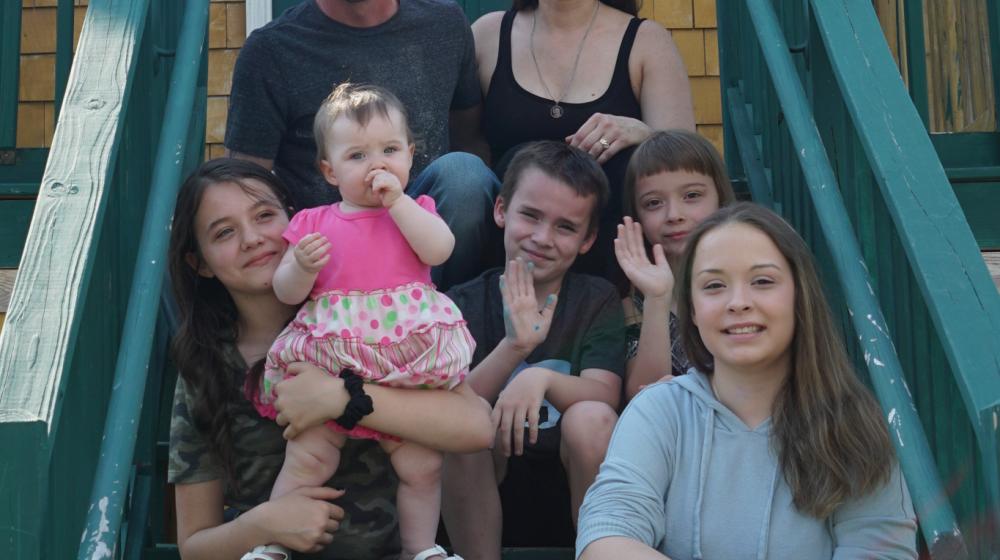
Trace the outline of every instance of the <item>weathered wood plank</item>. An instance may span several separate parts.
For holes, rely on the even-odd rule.
[[[0,410],[13,406],[44,420],[51,419],[53,400],[80,318],[76,312],[89,271],[89,265],[110,178],[121,126],[120,118],[128,94],[136,47],[148,5],[145,1],[95,0],[88,13],[77,56],[71,72],[67,98],[44,174],[35,213],[25,244],[26,257],[21,267],[9,307],[6,327],[0,342]]]
[[[124,118],[149,0],[92,0],[80,39],[49,158],[41,181],[36,208],[24,247],[25,256],[18,271],[0,339],[0,447],[7,449],[40,449],[35,467],[15,484],[0,484],[0,557],[37,560],[51,545],[48,538],[53,529],[44,523],[52,498],[53,481],[48,478],[53,460],[54,428],[64,401],[56,398],[67,389],[69,374],[96,252]],[[26,463],[22,453],[0,453],[0,473],[20,472]],[[59,529],[60,541],[70,531]],[[33,505],[25,503],[25,496],[32,496]]]
[[[1000,251],[982,252],[983,257],[994,283],[1000,291]]]
[[[9,303],[17,270],[15,269],[0,269],[0,313],[6,313]]]

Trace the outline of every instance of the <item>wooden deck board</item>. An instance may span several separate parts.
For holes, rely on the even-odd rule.
[[[984,251],[982,254],[994,283],[1000,291],[1000,251]]]
[[[6,313],[10,300],[11,295],[16,274],[16,269],[0,269],[0,316]],[[2,320],[0,320],[0,325],[2,325]]]

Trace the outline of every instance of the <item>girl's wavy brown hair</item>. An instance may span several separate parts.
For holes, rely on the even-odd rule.
[[[732,224],[747,224],[768,236],[791,266],[795,287],[795,328],[792,343],[791,370],[773,405],[771,442],[798,510],[819,519],[827,518],[844,502],[866,496],[889,481],[894,455],[880,409],[870,392],[858,379],[846,353],[844,343],[833,321],[809,248],[792,227],[775,213],[758,205],[742,202],[721,209],[701,223],[691,234],[685,251],[679,292],[678,309],[682,342],[693,365],[710,377],[713,372],[713,360],[692,318],[692,296],[691,269],[700,241],[708,232]]]
[[[232,183],[239,185],[249,196],[262,199],[272,194],[287,212],[288,190],[272,172],[252,162],[230,158],[219,158],[204,163],[189,176],[179,190],[171,233],[168,257],[169,272],[179,316],[179,326],[172,342],[172,358],[192,397],[191,418],[194,427],[204,435],[222,468],[224,481],[236,488],[238,477],[234,476],[234,449],[231,410],[227,405],[240,390],[236,383],[244,374],[233,359],[238,336],[237,328],[238,314],[234,301],[225,286],[215,277],[207,278],[198,274],[195,264],[200,264],[202,259],[195,232],[195,219],[205,192],[215,184]],[[249,180],[264,184],[269,191],[264,192]]]

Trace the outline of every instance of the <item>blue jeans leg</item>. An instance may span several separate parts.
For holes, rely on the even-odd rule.
[[[445,291],[451,287],[474,278],[484,270],[489,263],[488,259],[493,253],[493,246],[499,240],[499,231],[492,218],[493,203],[499,192],[500,184],[493,172],[487,167],[479,157],[464,152],[452,152],[439,157],[409,183],[406,193],[413,197],[426,194],[434,198],[438,212],[451,229],[456,239],[455,249],[446,264],[432,268],[432,279],[440,290]]]

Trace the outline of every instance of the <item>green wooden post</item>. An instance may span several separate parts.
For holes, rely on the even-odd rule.
[[[21,14],[22,6],[21,0],[7,0],[0,3],[0,151],[13,150],[16,144],[16,135],[18,88],[20,57]],[[13,165],[12,155],[7,156],[0,153],[0,165]]]
[[[910,96],[918,114],[926,129],[930,131],[929,114],[928,83],[927,76],[923,10],[923,0],[904,0],[904,10],[906,42],[908,84]]]
[[[82,322],[81,309],[93,264],[104,204],[112,171],[139,38],[145,25],[147,0],[91,0],[71,79],[32,222],[3,330],[0,338],[0,448],[23,451],[0,454],[0,473],[22,473],[16,484],[0,483],[0,557],[37,560],[51,542],[44,522],[52,482],[49,478],[55,427],[62,408],[74,346]]]
[[[208,0],[188,0],[186,6],[154,168],[151,192],[148,201],[125,323],[115,371],[115,381],[105,425],[100,457],[83,539],[79,551],[79,560],[94,558],[100,551],[113,549],[118,538],[138,429],[136,419],[140,417],[153,339],[148,335],[155,329],[174,205],[179,185],[197,88],[197,80],[206,36],[209,8]]]
[[[770,0],[747,0],[750,15],[794,145],[798,148],[795,152],[807,184],[824,238],[837,241],[828,245],[844,293],[848,303],[855,332],[864,351],[870,378],[887,418],[890,432],[913,498],[927,543],[936,558],[962,558],[967,554],[946,495],[941,487],[939,476],[909,392],[883,316],[873,292],[859,247],[836,180],[820,137],[801,82],[795,69]],[[816,18],[820,18],[817,4],[831,6],[826,0],[812,3]],[[840,2],[834,11],[844,9]]]
[[[917,125],[919,117],[897,72],[869,3],[862,0],[846,0],[835,7],[828,2],[813,0],[814,10],[845,101],[899,235],[950,364],[984,456],[985,486],[990,498],[994,524],[1000,519],[1000,469],[997,464],[996,449],[1000,434],[996,419],[1000,416],[1000,322],[1000,299],[987,271],[972,234],[927,134]]]

